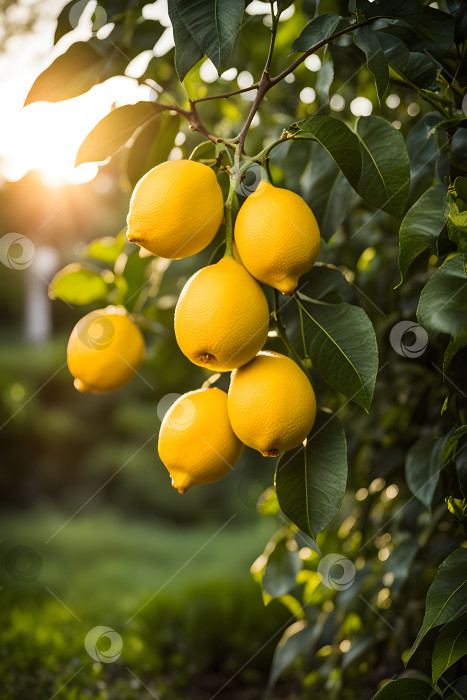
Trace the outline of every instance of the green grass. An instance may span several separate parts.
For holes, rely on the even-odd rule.
[[[148,699],[156,695],[162,700],[194,699],[207,700],[228,680],[234,677],[219,697],[261,698],[266,683],[269,664],[287,614],[279,602],[264,609],[259,588],[250,580],[249,567],[277,525],[273,520],[261,519],[249,527],[235,525],[235,517],[221,529],[222,523],[180,528],[161,521],[146,522],[128,521],[111,512],[79,514],[59,531],[67,517],[43,512],[0,519],[3,568],[0,615],[0,675],[5,699],[47,700],[53,696],[67,700],[119,700]],[[112,663],[98,663],[85,652],[84,640],[89,629],[99,625],[110,626],[119,633],[124,644],[120,658]],[[40,555],[43,564],[36,581],[20,581],[25,560],[12,564],[10,553],[18,546],[27,546]],[[98,648],[105,651],[105,639]]]

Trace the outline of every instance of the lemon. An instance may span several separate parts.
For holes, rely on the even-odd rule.
[[[87,391],[96,393],[112,391],[125,385],[135,376],[144,358],[145,350],[143,337],[140,330],[129,318],[124,308],[112,306],[86,314],[76,325],[70,336],[67,351],[68,368],[75,379],[74,384],[75,388],[83,392]]]
[[[204,249],[214,238],[222,222],[224,209],[222,192],[214,172],[210,167],[195,161],[179,160],[162,163],[151,170],[137,183],[131,199],[127,222],[128,226],[127,238],[153,254],[166,258],[177,259],[192,255]]]
[[[202,268],[190,278],[183,289],[175,310],[175,332],[177,341],[181,350],[194,364],[218,371],[230,371],[252,360],[266,342],[269,326],[269,311],[266,296],[258,283],[245,268],[231,257],[223,257],[218,263]]]
[[[265,456],[275,457],[283,452],[299,446],[305,439],[313,427],[316,415],[316,401],[313,389],[306,375],[293,360],[279,353],[265,351],[259,353],[251,362],[232,373],[228,397],[228,412],[232,427],[235,433],[243,443],[259,451]]]
[[[159,455],[172,479],[172,485],[182,494],[194,485],[212,483],[227,474],[234,466],[240,457],[244,446],[232,431],[227,410],[227,393],[217,388],[206,388],[186,393],[173,404],[164,417],[160,430],[158,444]]]
[[[239,255],[243,264],[253,276],[261,282],[272,286],[287,295],[292,295],[298,286],[299,277],[310,270],[316,260],[320,246],[320,232],[314,214],[302,198],[289,190],[275,187],[263,180],[253,194],[248,197],[240,209],[235,224],[235,240]]]

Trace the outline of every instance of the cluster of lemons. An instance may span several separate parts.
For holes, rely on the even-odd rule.
[[[293,360],[281,354],[262,350],[268,336],[270,316],[267,299],[259,282],[269,285],[287,295],[294,294],[300,276],[311,269],[318,254],[320,242],[319,229],[311,209],[297,194],[262,181],[240,208],[235,224],[233,255],[226,254],[221,260],[198,271],[185,284],[175,310],[175,335],[181,351],[195,364],[218,372],[232,371],[229,392],[213,387],[196,390],[181,396],[166,413],[161,426],[158,445],[160,458],[170,473],[173,486],[182,494],[195,484],[214,482],[225,475],[237,462],[245,445],[258,450],[265,456],[276,456],[301,445],[313,426],[316,413],[315,395],[307,376]],[[137,184],[130,203],[127,238],[151,253],[164,258],[179,259],[195,254],[211,243],[224,218],[223,195],[213,169],[196,161],[181,160],[163,163],[151,170]],[[144,357],[144,343],[140,330],[121,307],[108,307],[87,315],[73,328],[68,347],[68,365],[79,391],[107,392],[126,384],[138,370]]]

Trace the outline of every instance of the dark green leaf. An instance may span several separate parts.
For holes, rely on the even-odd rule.
[[[313,144],[312,154],[309,165],[303,176],[303,182],[304,198],[312,209],[319,225],[321,236],[324,240],[329,240],[345,220],[356,198],[355,191],[327,151],[321,148],[319,144]],[[290,146],[294,147],[293,141]]]
[[[304,532],[314,538],[323,530],[339,511],[345,492],[347,477],[347,454],[345,433],[337,418],[322,412],[318,412],[315,423],[306,445],[291,453],[282,455],[278,461],[275,477],[275,487],[280,506],[285,515]]]
[[[430,188],[422,195],[408,211],[401,224],[399,235],[399,268],[401,276],[401,284],[404,279],[410,265],[417,256],[433,244],[441,232],[445,224],[446,218],[445,212],[447,187],[443,185],[439,185]]]
[[[139,22],[135,25],[131,41],[132,55],[137,55],[144,51],[153,49],[155,45],[163,34],[165,29],[158,21],[146,19]]]
[[[402,678],[393,681],[389,681],[381,690],[376,693],[373,700],[425,700],[433,698],[440,697],[429,683],[420,679],[408,678]]]
[[[179,130],[180,120],[179,115],[172,115],[168,112],[164,112],[147,122],[138,133],[128,155],[126,166],[126,172],[131,185],[134,186],[144,174],[157,165],[167,160],[168,156],[174,145],[175,138]]]
[[[444,355],[443,366],[443,372],[446,373],[453,359],[458,352],[467,346],[467,329],[465,329],[456,336],[451,339],[447,347]]]
[[[432,666],[433,682],[437,683],[440,677],[445,671],[462,657],[467,654],[467,613],[466,611],[451,622],[440,633],[435,642],[432,659]]]
[[[379,39],[382,46],[388,62],[392,68],[402,76],[408,79],[419,87],[431,90],[435,90],[437,85],[436,81],[438,70],[438,66],[435,60],[426,54],[417,52],[409,52],[406,46],[399,38],[381,30],[379,33]]]
[[[205,55],[203,51],[185,26],[180,16],[178,0],[168,0],[169,15],[173,30],[175,46],[175,65],[177,73],[182,82],[189,70]]]
[[[351,285],[347,281],[341,271],[333,266],[322,263],[315,263],[311,271],[305,275],[301,277],[301,289],[307,293],[307,296],[317,300],[323,299],[332,293],[337,293],[342,301],[350,303],[352,302],[354,295]]]
[[[361,155],[358,137],[347,127],[345,123],[333,117],[323,116],[312,116],[298,123],[297,127],[290,127],[288,132],[299,137],[306,137],[311,136],[322,145],[331,156],[354,188],[358,187],[362,170],[361,163]]]
[[[327,103],[329,99],[329,91],[334,78],[334,65],[331,52],[327,51],[322,61],[321,67],[317,75],[315,86],[316,93],[321,103]]]
[[[445,333],[456,336],[463,331],[467,323],[467,279],[464,268],[463,255],[458,255],[447,260],[428,281],[421,293],[417,313],[418,322],[428,330],[441,333]]]
[[[365,53],[367,66],[374,77],[379,101],[381,102],[389,84],[389,71],[387,61],[378,38],[378,34],[367,25],[356,30],[354,34],[354,40],[356,45]]]
[[[318,16],[307,24],[297,39],[293,43],[291,51],[300,51],[305,52],[317,44],[321,42],[333,34],[339,24],[342,20],[341,16],[335,14],[325,13]]]
[[[65,35],[77,27],[80,18],[88,4],[85,0],[72,0],[63,7],[57,19],[57,24],[54,37],[54,45]]]
[[[78,96],[89,90],[92,86],[101,80],[101,71],[105,62],[102,56],[90,42],[76,42],[69,47],[65,53],[57,57],[50,66],[43,71],[36,79],[26,98],[25,106],[38,101],[56,102]]]
[[[446,3],[450,12],[456,18],[455,33],[455,40],[457,44],[462,43],[467,37],[467,14],[465,11],[465,0],[446,0]]]
[[[417,649],[428,631],[435,627],[451,622],[459,612],[467,607],[467,549],[459,548],[450,554],[440,566],[433,582],[428,591],[426,602],[425,616],[420,630],[407,658],[407,662]]]
[[[373,0],[356,0],[356,6],[357,12],[367,18],[388,17],[397,19],[401,19],[411,25],[416,25],[419,21],[421,14],[421,3],[417,0]]]
[[[361,145],[363,165],[361,178],[358,184],[357,191],[365,199],[375,206],[397,217],[401,217],[404,209],[408,194],[410,182],[410,166],[404,139],[401,133],[386,120],[379,116],[359,117],[356,128]]]
[[[285,632],[275,651],[271,667],[269,686],[272,687],[277,681],[283,672],[292,665],[297,658],[304,655],[308,649],[313,638],[313,627],[306,626],[291,634],[290,628]],[[294,623],[292,627],[298,624]]]
[[[138,103],[117,108],[101,120],[87,136],[79,148],[76,158],[76,165],[92,161],[103,161],[112,156],[125,145],[137,129],[154,117],[160,112],[160,108],[157,104],[150,102],[138,102]]]
[[[392,595],[398,595],[409,575],[411,567],[420,546],[418,540],[412,537],[408,537],[395,547],[388,558],[385,563],[385,570],[392,574],[393,580],[390,586]]]
[[[444,687],[444,691],[443,696],[444,700],[458,700],[467,697],[467,675],[462,677],[455,680],[455,681]]]
[[[182,23],[186,31],[190,35],[201,52],[211,59],[220,74],[233,50],[236,38],[241,26],[244,10],[244,0],[198,0],[188,3],[183,0],[169,0],[169,14],[174,27],[176,54],[179,48],[186,52],[186,46],[180,45],[178,33],[175,29],[175,24]],[[177,71],[181,74],[178,65],[179,61],[176,57],[177,65]],[[180,75],[181,80],[185,76]]]
[[[265,592],[273,598],[277,598],[287,594],[296,586],[296,576],[303,566],[297,550],[290,550],[287,546],[287,540],[280,540],[275,547],[268,559],[263,577],[263,588]]]
[[[99,0],[99,4],[105,11],[107,15],[108,20],[111,20],[125,12],[134,8],[138,7],[138,0]]]
[[[450,146],[450,160],[453,165],[464,172],[467,172],[467,128],[458,128],[454,134]]]
[[[311,324],[311,331],[306,334],[309,339],[309,354],[315,368],[330,385],[359,404],[368,412],[371,404],[378,365],[378,352],[374,330],[371,322],[362,308],[346,304],[333,305],[315,301],[299,294]]]
[[[49,296],[52,298],[57,298],[74,305],[84,305],[105,299],[109,291],[109,287],[100,274],[84,268],[77,264],[70,264],[54,276],[49,288]]]
[[[409,450],[406,457],[405,470],[407,485],[414,496],[430,510],[433,497],[438,483],[441,466],[441,459],[446,437],[437,439],[430,436],[426,436],[419,439]]]
[[[447,52],[454,42],[454,32],[455,22],[454,18],[447,13],[434,8],[426,6],[422,10],[422,14],[419,23],[413,29],[402,24],[394,24],[385,28],[385,31],[392,33],[402,40],[411,52],[416,52],[425,53],[437,59],[439,59]]]
[[[455,462],[456,470],[459,481],[460,487],[465,500],[467,497],[467,441],[463,440],[460,447],[457,452],[455,456]]]
[[[426,114],[412,127],[406,139],[406,146],[410,161],[411,175],[412,182],[411,186],[415,194],[420,194],[433,183],[434,176],[438,155],[438,149],[435,134],[435,129],[442,117],[440,113],[432,111]]]

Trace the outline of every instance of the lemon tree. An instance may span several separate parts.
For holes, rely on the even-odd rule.
[[[138,371],[144,353],[136,323],[150,336],[162,317],[161,290],[168,265],[182,265],[188,279],[175,310],[175,332],[181,351],[204,372],[205,386],[181,397],[168,412],[160,429],[159,452],[179,492],[223,477],[236,465],[245,444],[278,461],[258,508],[265,515],[279,515],[282,525],[252,569],[266,604],[276,597],[291,611],[290,623],[277,647],[270,684],[301,662],[305,687],[318,698],[464,697],[467,574],[466,352],[467,155],[467,11],[462,0],[313,1],[246,3],[242,0],[167,1],[174,46],[162,44],[163,24],[148,18],[144,1],[101,0],[108,32],[97,21],[89,40],[72,43],[35,81],[25,102],[68,100],[112,76],[123,75],[135,57],[152,52],[137,81],[147,88],[147,99],[114,108],[86,137],[77,154],[77,164],[117,159],[128,188],[134,187],[125,233],[115,234],[114,253],[100,258],[101,270],[86,261],[63,271],[52,281],[51,294],[73,304],[111,303],[122,310],[110,344],[104,334],[69,341],[83,356],[71,372],[82,385],[103,391],[120,387]],[[71,0],[58,18],[56,42],[71,30],[69,11],[83,12],[87,2]],[[387,667],[373,674],[379,648],[388,659]],[[215,386],[232,369],[228,394]],[[178,297],[176,284],[163,293]]]

